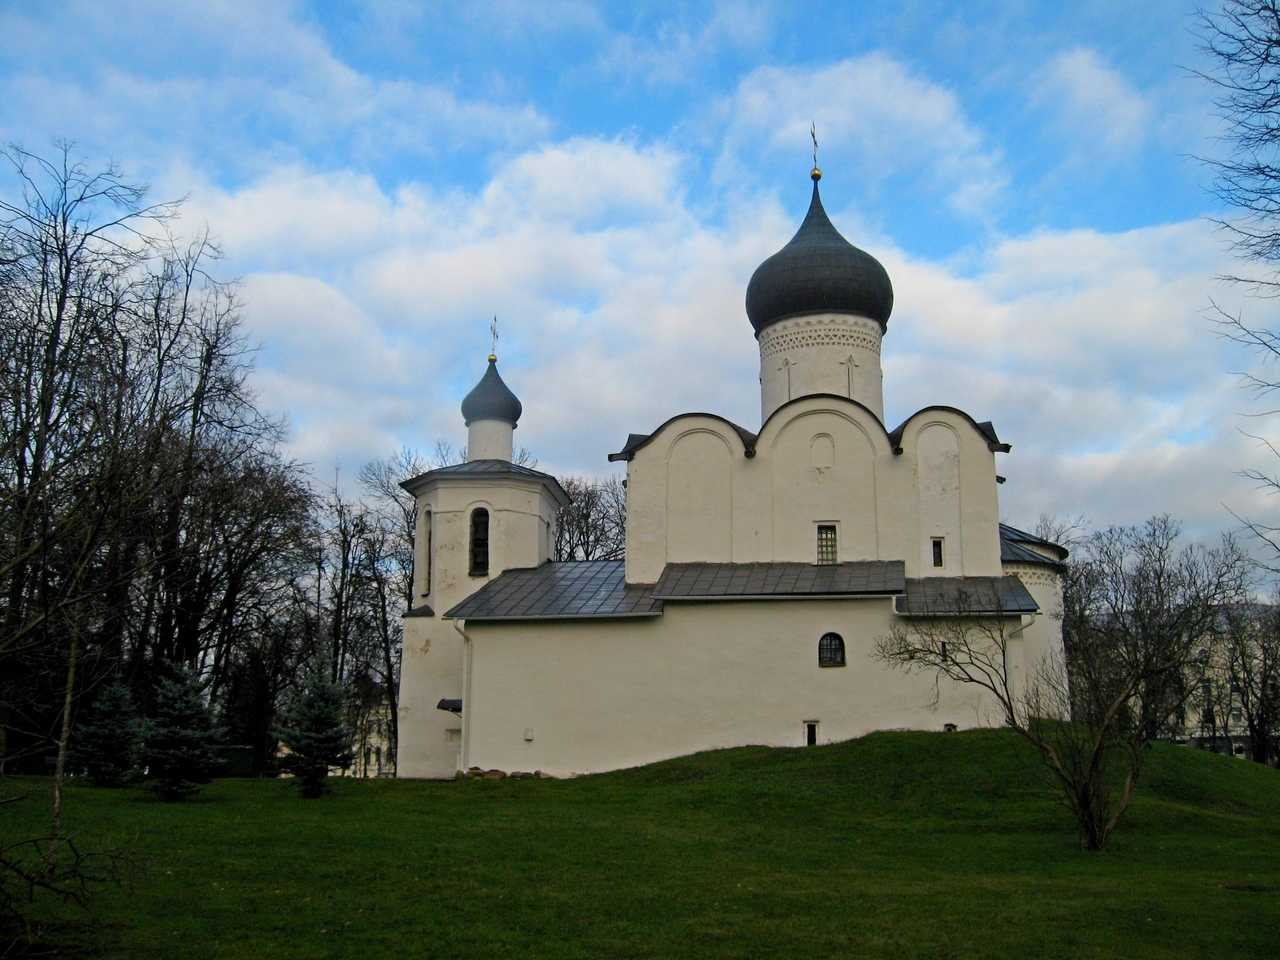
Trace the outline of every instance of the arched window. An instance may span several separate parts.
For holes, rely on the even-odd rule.
[[[818,662],[820,667],[842,667],[846,665],[844,641],[840,635],[832,632],[822,635],[819,642],[818,655]]]
[[[423,596],[428,596],[431,592],[432,554],[432,537],[433,533],[432,522],[433,518],[431,510],[426,510],[424,514],[425,542],[423,582]]]
[[[471,513],[470,562],[470,575],[475,576],[487,576],[489,569],[489,512],[483,508],[478,508]]]

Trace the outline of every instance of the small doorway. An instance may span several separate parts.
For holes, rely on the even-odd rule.
[[[805,745],[810,746],[815,746],[818,742],[818,721],[804,721],[804,727]]]

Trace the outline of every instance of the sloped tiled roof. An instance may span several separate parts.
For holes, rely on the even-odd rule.
[[[660,616],[663,603],[653,597],[649,585],[626,585],[624,577],[624,561],[618,560],[546,562],[539,567],[506,571],[444,614],[444,618],[474,621],[643,617]]]
[[[796,562],[667,564],[652,593],[660,600],[700,599],[728,599],[746,597],[785,597],[895,594],[904,590],[905,567],[902,561],[860,561],[823,565]]]
[[[444,618],[479,622],[535,620],[608,619],[661,616],[666,602],[713,600],[893,596],[897,613],[910,616],[955,614],[1034,613],[1039,607],[1016,576],[906,579],[902,561],[866,561],[827,565],[782,562],[746,564],[714,563],[667,564],[656,585],[625,584],[623,560],[601,561],[549,562],[536,568],[505,571],[444,614]]]
[[[1069,554],[1066,548],[1001,522],[999,528],[1002,563],[1019,563],[1059,567]],[[1028,545],[1040,546],[1058,555],[1058,561],[1048,557]]]
[[[466,479],[471,477],[486,479],[501,477],[513,477],[539,481],[551,489],[553,493],[566,504],[570,499],[554,476],[531,468],[500,459],[478,459],[434,469],[423,473],[402,482],[399,486],[412,493],[416,492],[423,484],[436,479],[451,478]]]
[[[905,594],[895,598],[895,609],[898,614],[911,616],[927,616],[1035,613],[1040,608],[1020,580],[1015,576],[999,577],[947,577],[907,579]]]

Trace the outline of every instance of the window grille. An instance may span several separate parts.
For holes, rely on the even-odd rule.
[[[936,568],[944,567],[944,555],[943,551],[944,543],[944,538],[932,538],[932,565]]]
[[[837,564],[837,528],[833,525],[817,525],[817,564]]]
[[[471,524],[470,575],[475,576],[487,576],[489,569],[489,515],[487,509],[479,508],[472,512]]]
[[[845,648],[844,642],[841,636],[835,633],[826,633],[820,637],[818,652],[819,667],[842,667],[846,665]]]

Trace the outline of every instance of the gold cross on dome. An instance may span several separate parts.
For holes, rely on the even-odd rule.
[[[498,330],[498,322],[495,314],[490,324],[491,344],[491,348],[490,359],[496,359],[496,346],[499,337]]]

